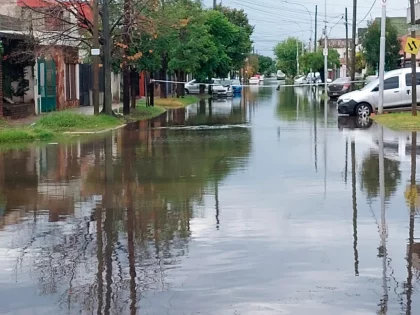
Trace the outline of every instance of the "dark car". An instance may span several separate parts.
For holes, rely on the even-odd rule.
[[[351,83],[351,79],[348,77],[343,77],[337,79],[331,83],[328,87],[328,96],[331,98],[337,98],[342,95],[349,92],[350,90]]]

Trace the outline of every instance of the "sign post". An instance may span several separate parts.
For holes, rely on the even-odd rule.
[[[383,112],[383,106],[384,84],[384,78],[385,56],[385,45],[386,37],[385,39],[386,27],[386,4],[387,0],[382,0],[382,9],[381,24],[380,43],[380,47],[379,70],[379,97],[378,110],[378,114],[382,114]]]
[[[415,17],[415,5],[414,0],[410,0],[410,4],[411,26],[411,37],[407,39],[407,42],[405,47],[405,51],[411,54],[411,68],[412,72],[411,79],[412,79],[411,83],[412,89],[411,93],[412,97],[412,115],[417,117],[417,77],[416,73],[417,65],[416,56],[419,50],[420,41],[416,40]]]

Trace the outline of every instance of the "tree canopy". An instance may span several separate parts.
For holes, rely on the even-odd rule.
[[[277,44],[274,49],[274,52],[278,60],[277,63],[277,68],[282,70],[286,74],[290,76],[295,76],[297,73],[297,67],[296,56],[298,53],[299,57],[302,53],[302,42],[296,38],[290,37],[285,40]]]
[[[380,23],[374,21],[369,23],[367,30],[362,38],[363,53],[367,64],[370,70],[374,70],[378,68],[379,63],[380,47]],[[394,25],[393,26],[387,18],[386,29],[385,68],[386,71],[388,71],[399,67],[400,63],[400,41],[398,38],[398,31]]]
[[[306,54],[302,56],[301,61],[301,65],[305,72],[309,72],[311,68],[313,71],[322,72],[324,68],[324,56],[322,50],[318,50],[318,51]],[[336,49],[328,49],[328,59],[327,57],[328,64],[328,68],[340,67],[340,56]]]

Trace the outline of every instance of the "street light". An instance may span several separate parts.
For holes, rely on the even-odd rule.
[[[300,3],[291,1],[283,0],[282,1],[282,2],[291,4],[298,5],[302,7],[308,12],[310,19],[310,23],[311,27],[310,31],[309,46],[309,51],[311,52],[312,35],[313,31],[312,20],[312,15],[309,9],[304,5]]]

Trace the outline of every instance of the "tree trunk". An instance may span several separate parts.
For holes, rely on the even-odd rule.
[[[179,83],[177,83],[177,88],[176,97],[179,98],[183,95],[182,94],[183,85]],[[182,81],[181,72],[182,71],[178,70],[176,72],[177,81],[180,82]]]
[[[155,93],[154,83],[150,80],[149,87],[150,100],[150,104],[149,105],[153,107],[154,105],[154,91]],[[151,79],[153,79],[153,75],[151,72],[150,79]]]
[[[181,95],[183,99],[185,96],[185,84],[183,83],[179,85],[181,85]],[[185,82],[185,72],[183,71],[181,71],[181,82]]]
[[[103,64],[104,72],[104,93],[103,112],[108,115],[113,115],[112,106],[111,79],[111,42],[110,27],[109,6],[109,2],[104,0],[102,7],[103,32],[104,45],[103,48],[103,54],[104,66]]]
[[[123,114],[125,115],[129,115],[130,113],[130,70],[128,66],[124,66],[123,75]]]
[[[163,54],[162,59],[162,67],[159,72],[159,79],[165,81],[166,81],[166,77],[168,65],[167,56],[166,54]],[[160,85],[160,98],[167,98],[167,83],[165,82],[161,82]]]
[[[130,83],[131,91],[131,108],[134,109],[136,108],[137,93],[136,93],[139,82],[137,72],[135,69],[132,69],[131,72]]]

